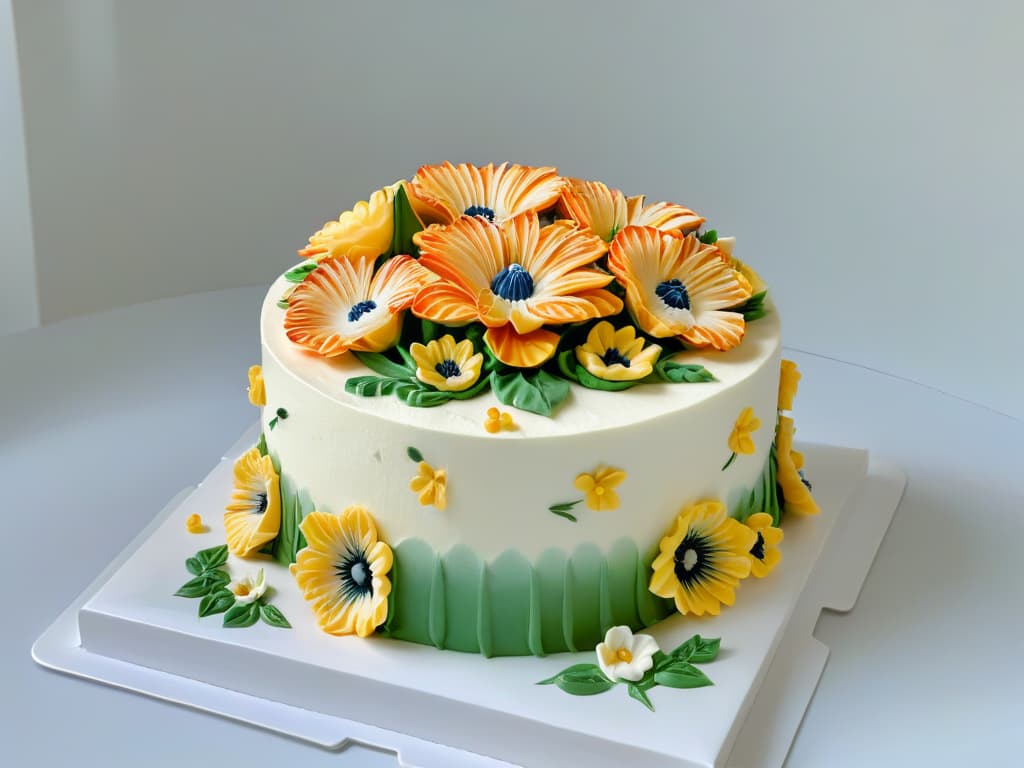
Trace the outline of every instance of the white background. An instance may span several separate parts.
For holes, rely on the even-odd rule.
[[[0,333],[30,324],[36,309],[44,324],[118,305],[237,285],[267,283],[289,264],[311,230],[384,183],[411,175],[423,162],[505,160],[547,165],[695,207],[721,232],[738,235],[738,255],[761,269],[784,315],[786,345],[881,369],[1024,418],[1024,378],[1017,306],[1024,281],[1018,226],[1024,193],[1024,6],[1018,3],[790,3],[570,2],[320,3],[13,0],[22,86],[33,230],[25,230],[25,211],[5,201],[25,188],[15,174],[3,173],[5,279],[0,282]],[[22,157],[8,34],[0,25],[3,163]]]

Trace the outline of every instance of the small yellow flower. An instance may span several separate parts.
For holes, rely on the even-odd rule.
[[[201,516],[197,514],[190,514],[186,521],[186,530],[192,534],[200,534],[206,532],[208,529],[203,523]]]
[[[652,564],[653,572],[649,588],[654,595],[673,599],[680,614],[718,615],[722,605],[732,605],[735,600],[735,590],[741,580],[749,575],[751,568],[749,553],[756,543],[755,532],[727,515],[725,505],[718,501],[704,501],[683,509],[676,519],[674,529],[660,541],[660,552]]]
[[[510,431],[517,429],[517,426],[511,414],[507,412],[502,412],[497,408],[493,407],[488,409],[486,418],[484,422],[484,428],[489,433],[496,433],[504,429]]]
[[[795,363],[789,360],[781,360],[779,392],[778,397],[778,410],[783,411],[790,411],[793,407],[793,402],[798,390],[798,384],[801,378],[801,375]]]
[[[575,352],[578,362],[591,374],[597,378],[609,381],[636,381],[649,375],[661,352],[660,345],[651,344],[644,348],[644,339],[636,337],[636,329],[631,325],[616,330],[609,321],[601,321],[591,329],[584,344],[576,347]]]
[[[279,479],[269,456],[261,456],[258,449],[254,447],[241,456],[234,465],[234,488],[231,501],[226,507],[224,523],[228,548],[236,557],[246,557],[274,539],[279,533],[281,513]]]
[[[482,353],[474,353],[473,343],[467,339],[456,343],[454,337],[449,334],[438,340],[432,340],[425,345],[417,343],[412,344],[409,351],[417,365],[416,376],[420,381],[433,387],[440,391],[451,392],[460,392],[472,387],[478,380],[482,369],[483,357]]]
[[[248,373],[249,386],[248,390],[249,402],[256,406],[261,407],[266,406],[266,400],[265,387],[262,373],[262,369],[260,365],[254,365],[249,368]]]
[[[729,449],[735,454],[749,455],[754,453],[756,449],[751,434],[761,428],[761,421],[755,416],[752,407],[745,407],[737,419],[728,440]]]
[[[446,508],[447,498],[446,488],[447,480],[445,469],[435,469],[425,461],[420,461],[418,465],[419,474],[410,481],[409,487],[414,492],[419,493],[419,504],[426,506],[433,505],[437,510],[442,511]]]
[[[776,434],[777,471],[777,483],[781,497],[780,501],[786,512],[792,512],[803,515],[813,515],[820,513],[820,508],[812,496],[810,487],[801,472],[804,462],[803,454],[793,449],[794,423],[791,417],[779,416]]]
[[[749,516],[745,522],[748,527],[755,532],[757,538],[748,553],[751,560],[751,574],[757,578],[762,578],[772,571],[781,559],[781,553],[777,546],[783,540],[783,531],[779,528],[773,526],[773,517],[765,512],[759,512]]]
[[[311,603],[320,628],[328,634],[369,636],[386,620],[391,583],[387,575],[393,564],[393,552],[385,542],[380,541],[375,522],[367,510],[353,505],[337,515],[314,511],[305,517],[299,526],[308,545],[298,552],[296,560],[290,569],[304,598]]]
[[[624,470],[601,466],[592,473],[581,473],[575,480],[574,484],[577,489],[584,493],[587,506],[593,511],[611,511],[617,509],[620,504],[620,499],[614,488],[623,482],[628,475]]]
[[[310,237],[308,247],[298,252],[300,256],[318,261],[328,256],[355,259],[366,257],[374,259],[390,250],[394,232],[394,197],[403,181],[399,181],[374,192],[368,201],[359,201],[352,209],[341,214],[338,220],[327,222],[322,229]]]

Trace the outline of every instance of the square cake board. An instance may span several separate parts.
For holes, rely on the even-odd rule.
[[[702,668],[716,685],[688,691],[657,687],[650,692],[655,713],[628,697],[623,685],[598,696],[578,697],[535,683],[575,663],[595,661],[593,652],[493,659],[382,638],[331,637],[319,632],[287,569],[273,561],[228,561],[233,577],[265,567],[274,603],[295,627],[291,631],[259,624],[247,629],[223,629],[219,617],[197,618],[197,601],[174,597],[173,591],[190,577],[183,562],[197,550],[224,542],[219,513],[232,488],[232,464],[257,438],[253,426],[197,488],[183,490],[38,640],[32,650],[35,661],[52,669],[245,722],[337,751],[352,742],[394,751],[403,766],[610,765],[649,763],[678,766],[770,767],[782,765],[827,659],[828,649],[812,636],[822,608],[848,612],[854,603],[904,490],[905,475],[889,463],[860,450],[818,445],[802,446],[822,514],[811,518],[787,517],[782,562],[766,579],[747,579],[738,591],[736,605],[709,619],[675,615],[647,630],[667,651],[694,634],[722,638],[720,657]],[[197,511],[212,530],[206,535],[187,534],[184,520]]]

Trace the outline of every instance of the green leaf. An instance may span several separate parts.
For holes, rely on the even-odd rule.
[[[259,440],[256,446],[260,456],[264,456],[268,455],[268,450],[265,433],[261,431]]]
[[[557,406],[568,396],[570,389],[569,383],[565,380],[554,376],[542,369],[534,372],[526,373],[518,370],[504,373],[497,371],[493,372],[490,378],[491,386],[498,400],[504,404],[523,410],[550,417]]]
[[[736,310],[743,314],[746,322],[750,322],[759,319],[767,314],[767,309],[764,305],[768,290],[764,290],[755,294]]]
[[[549,511],[554,514],[561,517],[565,518],[573,522],[578,522],[578,518],[574,515],[569,512],[565,509],[561,508],[557,508],[553,506],[554,507],[549,507]]]
[[[247,604],[239,604],[237,603],[227,610],[224,616],[223,622],[223,626],[227,628],[242,628],[251,626],[259,620],[261,612],[261,607],[258,601]]]
[[[713,244],[717,242],[718,238],[718,234],[716,230],[712,229],[702,233],[699,237],[700,242],[707,244]]]
[[[409,446],[407,449],[407,454],[409,458],[413,461],[417,463],[424,461],[424,458],[421,452],[415,447]]]
[[[641,702],[648,709],[653,712],[655,709],[646,692],[641,686],[636,683],[629,683],[628,688],[629,696]]]
[[[318,263],[314,262],[306,262],[292,269],[285,273],[285,279],[290,282],[295,283],[302,283],[310,273],[318,268]],[[285,302],[285,309],[287,306],[287,302]]]
[[[673,650],[669,655],[673,660],[689,661],[695,663],[708,663],[715,660],[719,652],[720,644],[720,638],[705,639],[698,634],[693,636]]]
[[[538,682],[538,685],[554,684],[562,690],[573,695],[592,695],[604,692],[611,689],[615,684],[605,676],[597,665],[591,664],[577,664],[569,667],[552,677]]]
[[[713,374],[701,365],[677,363],[667,359],[663,359],[654,365],[654,372],[661,380],[672,383],[703,383],[715,380]]]
[[[287,310],[289,306],[289,303],[287,299],[281,299],[276,302],[277,307]]]
[[[443,404],[452,399],[451,394],[434,389],[420,383],[412,383],[400,382],[395,388],[395,394],[402,402],[415,407],[435,407]]]
[[[564,350],[557,355],[556,361],[560,372],[568,379],[575,382],[579,382],[575,372],[576,364],[575,351],[572,347]]]
[[[628,389],[635,385],[638,381],[612,381],[601,379],[593,375],[582,366],[577,364],[575,371],[576,380],[583,386],[593,389],[607,391],[620,391]]]
[[[442,330],[437,324],[432,321],[424,319],[421,319],[421,334],[424,344],[436,339],[443,335]]]
[[[217,590],[229,583],[230,579],[228,575],[222,571],[213,570],[205,572],[182,585],[174,594],[179,597],[192,598],[199,598]]]
[[[579,499],[574,501],[569,502],[557,503],[550,506],[549,510],[553,512],[561,512],[568,511],[572,509],[583,501],[583,499]]]
[[[195,557],[191,557],[186,560],[186,569],[192,574],[196,576],[201,575],[204,570],[202,563]]]
[[[395,379],[415,379],[415,370],[411,371],[406,367],[394,362],[390,359],[381,353],[363,352],[354,351],[353,353],[364,365],[382,376]]]
[[[703,687],[713,685],[712,681],[698,668],[687,662],[675,660],[664,669],[654,673],[654,681],[659,685],[682,689]]]
[[[393,255],[406,254],[418,256],[419,252],[413,241],[413,235],[422,230],[423,226],[410,204],[403,183],[396,191],[394,199],[394,224],[391,251]]]
[[[262,605],[260,608],[260,615],[265,624],[278,628],[291,628],[290,624],[279,609],[272,605]]]
[[[211,593],[202,598],[199,607],[199,616],[204,617],[225,612],[234,605],[235,599],[235,595],[228,590],[224,589]]]
[[[228,554],[228,549],[226,545],[222,545],[202,550],[196,553],[195,557],[201,564],[204,571],[218,568],[227,562]]]

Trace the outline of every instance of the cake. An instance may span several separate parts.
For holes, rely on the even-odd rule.
[[[249,370],[249,399],[262,408],[260,442],[239,459],[225,517],[226,547],[235,557],[286,563],[322,631],[371,641],[380,636],[488,656],[540,655],[597,648],[603,675],[639,681],[654,654],[636,633],[675,612],[712,617],[742,595],[743,579],[767,577],[780,562],[784,518],[818,512],[793,441],[792,405],[800,373],[781,354],[779,319],[762,278],[735,255],[735,242],[709,227],[704,217],[683,205],[628,196],[600,182],[561,177],[553,167],[443,165],[421,167],[412,178],[380,189],[311,236],[295,264],[271,286],[261,310],[262,362]],[[265,600],[261,572],[243,583],[212,576],[189,593],[231,627],[259,621],[289,625]],[[207,561],[188,566],[198,580],[216,571]],[[633,671],[633,656],[647,658],[647,666]],[[210,562],[227,555],[206,550]]]

